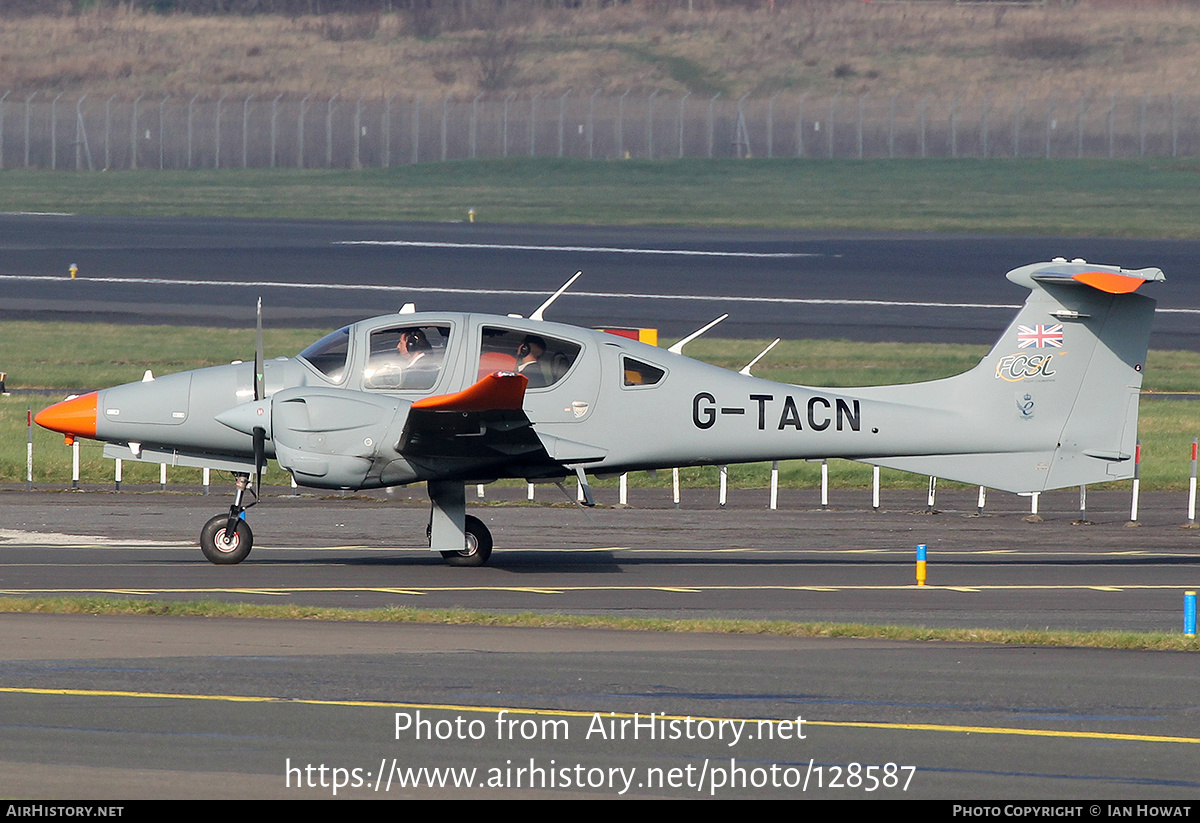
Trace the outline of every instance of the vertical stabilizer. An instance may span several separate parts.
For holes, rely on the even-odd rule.
[[[1155,301],[1135,293],[1144,282],[1164,280],[1160,269],[1129,270],[1059,260],[1014,269],[1007,278],[1032,290],[1022,310],[979,366],[967,373],[945,380],[897,388],[905,400],[958,414],[961,430],[944,434],[956,453],[870,458],[865,462],[1018,492],[1028,492],[1132,477],[1138,402]]]

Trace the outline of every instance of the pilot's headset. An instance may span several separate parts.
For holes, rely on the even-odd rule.
[[[543,339],[534,335],[527,335],[519,345],[517,351],[518,358],[522,359],[532,353],[532,345],[536,345],[543,353],[547,348]]]
[[[407,337],[407,347],[410,352],[430,350],[432,348],[423,330],[419,328],[407,329],[403,334]]]

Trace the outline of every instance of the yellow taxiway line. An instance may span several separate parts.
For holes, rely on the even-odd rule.
[[[283,697],[209,694],[184,694],[155,692],[14,687],[0,687],[0,694],[183,700],[237,703],[267,703],[355,708],[414,709],[465,713],[497,714],[503,711],[513,715],[561,717],[592,717],[598,713],[593,711],[531,708],[381,701],[327,700]],[[979,734],[1157,743],[1200,744],[1200,738],[1179,736],[1020,728],[945,724],[810,720],[805,718],[804,723],[811,726],[967,734]],[[769,723],[794,722],[794,718],[726,718],[692,715],[693,720],[763,722]],[[635,718],[631,712],[598,712],[606,718]],[[685,716],[662,714],[655,716],[668,720],[685,720]]]

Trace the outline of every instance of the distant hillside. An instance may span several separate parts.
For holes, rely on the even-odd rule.
[[[550,95],[648,94],[738,97],[784,94],[968,97],[1028,95],[1032,98],[1188,93],[1200,79],[1200,2],[1085,0],[1024,6],[1009,3],[867,2],[860,0],[640,0],[613,4],[592,0],[462,0],[430,3],[419,0],[161,0],[59,3],[0,0],[0,94],[90,96],[270,97],[339,96],[351,98],[424,95],[428,99]]]

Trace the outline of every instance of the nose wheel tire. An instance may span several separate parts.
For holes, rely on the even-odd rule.
[[[463,550],[441,552],[443,558],[449,565],[459,567],[475,567],[484,565],[490,557],[493,545],[492,538],[489,531],[482,521],[472,515],[467,515],[465,521],[465,546]]]
[[[200,547],[206,558],[214,564],[236,564],[242,562],[250,553],[253,543],[252,530],[245,520],[238,519],[232,536],[227,533],[229,514],[221,514],[213,517],[204,526],[200,535]]]

